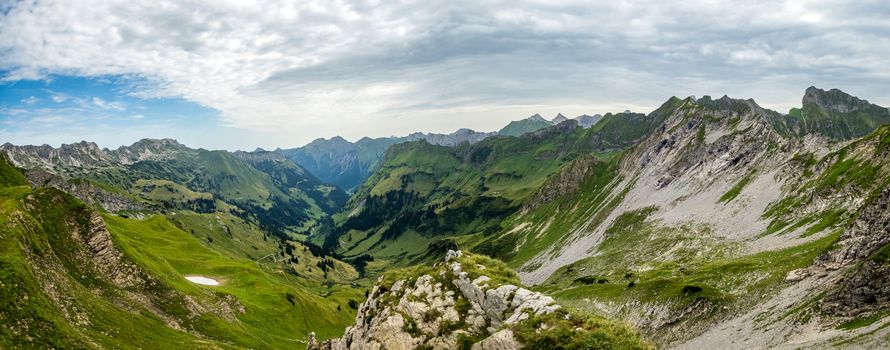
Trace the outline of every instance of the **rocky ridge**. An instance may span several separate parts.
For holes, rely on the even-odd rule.
[[[592,334],[585,324],[559,307],[552,298],[510,283],[515,277],[491,260],[480,256],[463,254],[459,251],[448,251],[443,262],[431,268],[403,276],[382,276],[358,311],[355,325],[348,328],[342,338],[316,343],[314,333],[310,335],[309,349],[450,349],[470,347],[474,349],[515,349],[526,348],[529,336],[524,333],[546,333],[572,323],[571,331],[576,337]],[[644,342],[632,342],[632,348],[647,348]],[[565,344],[570,344],[572,337],[566,337]]]

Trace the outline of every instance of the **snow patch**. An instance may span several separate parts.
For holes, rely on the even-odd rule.
[[[200,276],[185,276],[185,278],[191,282],[198,284],[212,286],[216,286],[220,284],[217,280]]]

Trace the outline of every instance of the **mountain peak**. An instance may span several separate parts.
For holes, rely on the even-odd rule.
[[[807,88],[802,99],[802,105],[814,104],[825,109],[832,110],[845,113],[869,107],[871,105],[868,101],[860,99],[838,89],[823,90],[813,86]]]
[[[527,118],[528,120],[539,121],[547,121],[539,114],[537,113]]]
[[[562,115],[564,114],[558,113],[556,117],[552,120],[553,125],[561,123],[569,119]]]

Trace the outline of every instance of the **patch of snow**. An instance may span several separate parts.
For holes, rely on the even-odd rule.
[[[216,286],[220,284],[217,280],[205,277],[199,276],[185,276],[185,278],[191,282],[198,284],[212,286]]]

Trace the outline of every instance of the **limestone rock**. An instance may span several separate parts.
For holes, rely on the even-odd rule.
[[[448,251],[445,257],[445,263],[439,264],[438,272],[392,282],[389,286],[384,285],[385,280],[381,278],[369,294],[369,298],[359,308],[354,326],[348,328],[342,338],[325,341],[318,345],[318,349],[354,350],[365,349],[415,349],[422,346],[437,349],[455,349],[460,335],[475,336],[491,335],[474,345],[473,349],[490,349],[499,350],[518,349],[523,346],[514,337],[509,327],[533,315],[540,315],[554,312],[560,308],[550,297],[511,284],[495,285],[491,277],[479,275],[472,279],[469,273],[463,270],[464,255],[458,251]],[[487,269],[474,265],[470,265],[478,272]],[[470,306],[460,308],[458,304]]]

